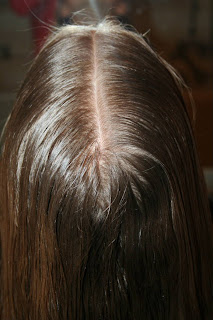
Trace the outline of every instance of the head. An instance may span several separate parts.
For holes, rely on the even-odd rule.
[[[2,226],[2,311],[5,319],[113,319],[207,319],[211,317],[212,281],[212,240],[210,216],[203,179],[197,155],[189,113],[183,99],[181,81],[175,72],[147,43],[143,36],[129,31],[113,23],[104,22],[96,26],[66,26],[49,39],[33,63],[19,92],[12,113],[4,130],[4,144],[1,157],[0,175]]]

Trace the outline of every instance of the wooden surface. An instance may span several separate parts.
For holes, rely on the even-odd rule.
[[[213,167],[213,93],[212,89],[198,89],[193,89],[193,94],[195,102],[197,112],[196,117],[196,123],[195,127],[196,131],[196,138],[198,146],[198,150],[202,166],[209,167]]]

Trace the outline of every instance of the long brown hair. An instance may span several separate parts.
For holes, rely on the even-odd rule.
[[[144,37],[113,23],[105,21],[96,26],[66,26],[51,37],[33,63],[19,92],[11,115],[5,128],[0,173],[2,267],[2,297],[1,304],[3,319],[69,319],[73,320],[166,319],[212,319],[212,231],[205,186],[197,155],[189,113],[183,99],[181,82],[175,72],[149,45]]]

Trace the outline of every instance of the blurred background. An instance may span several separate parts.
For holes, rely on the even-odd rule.
[[[56,26],[78,22],[100,20],[106,15],[116,16],[123,23],[134,26],[141,33],[148,33],[148,37],[161,55],[179,71],[188,85],[192,90],[197,112],[196,117],[195,131],[200,159],[203,168],[209,191],[213,192],[213,89],[212,85],[213,67],[213,0],[0,0],[0,132],[15,101],[16,93],[33,58],[40,48],[52,25]],[[74,13],[80,11],[79,15]]]

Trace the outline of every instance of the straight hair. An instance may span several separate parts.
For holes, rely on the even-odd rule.
[[[212,319],[212,279],[213,245],[211,221],[204,180],[197,154],[190,114],[183,97],[183,83],[173,68],[152,49],[144,37],[117,24],[106,20],[96,26],[65,26],[52,35],[34,61],[20,89],[13,109],[4,131],[0,170],[1,240],[2,251],[1,276],[2,283],[1,298],[2,319],[43,319],[100,320],[178,319]]]

